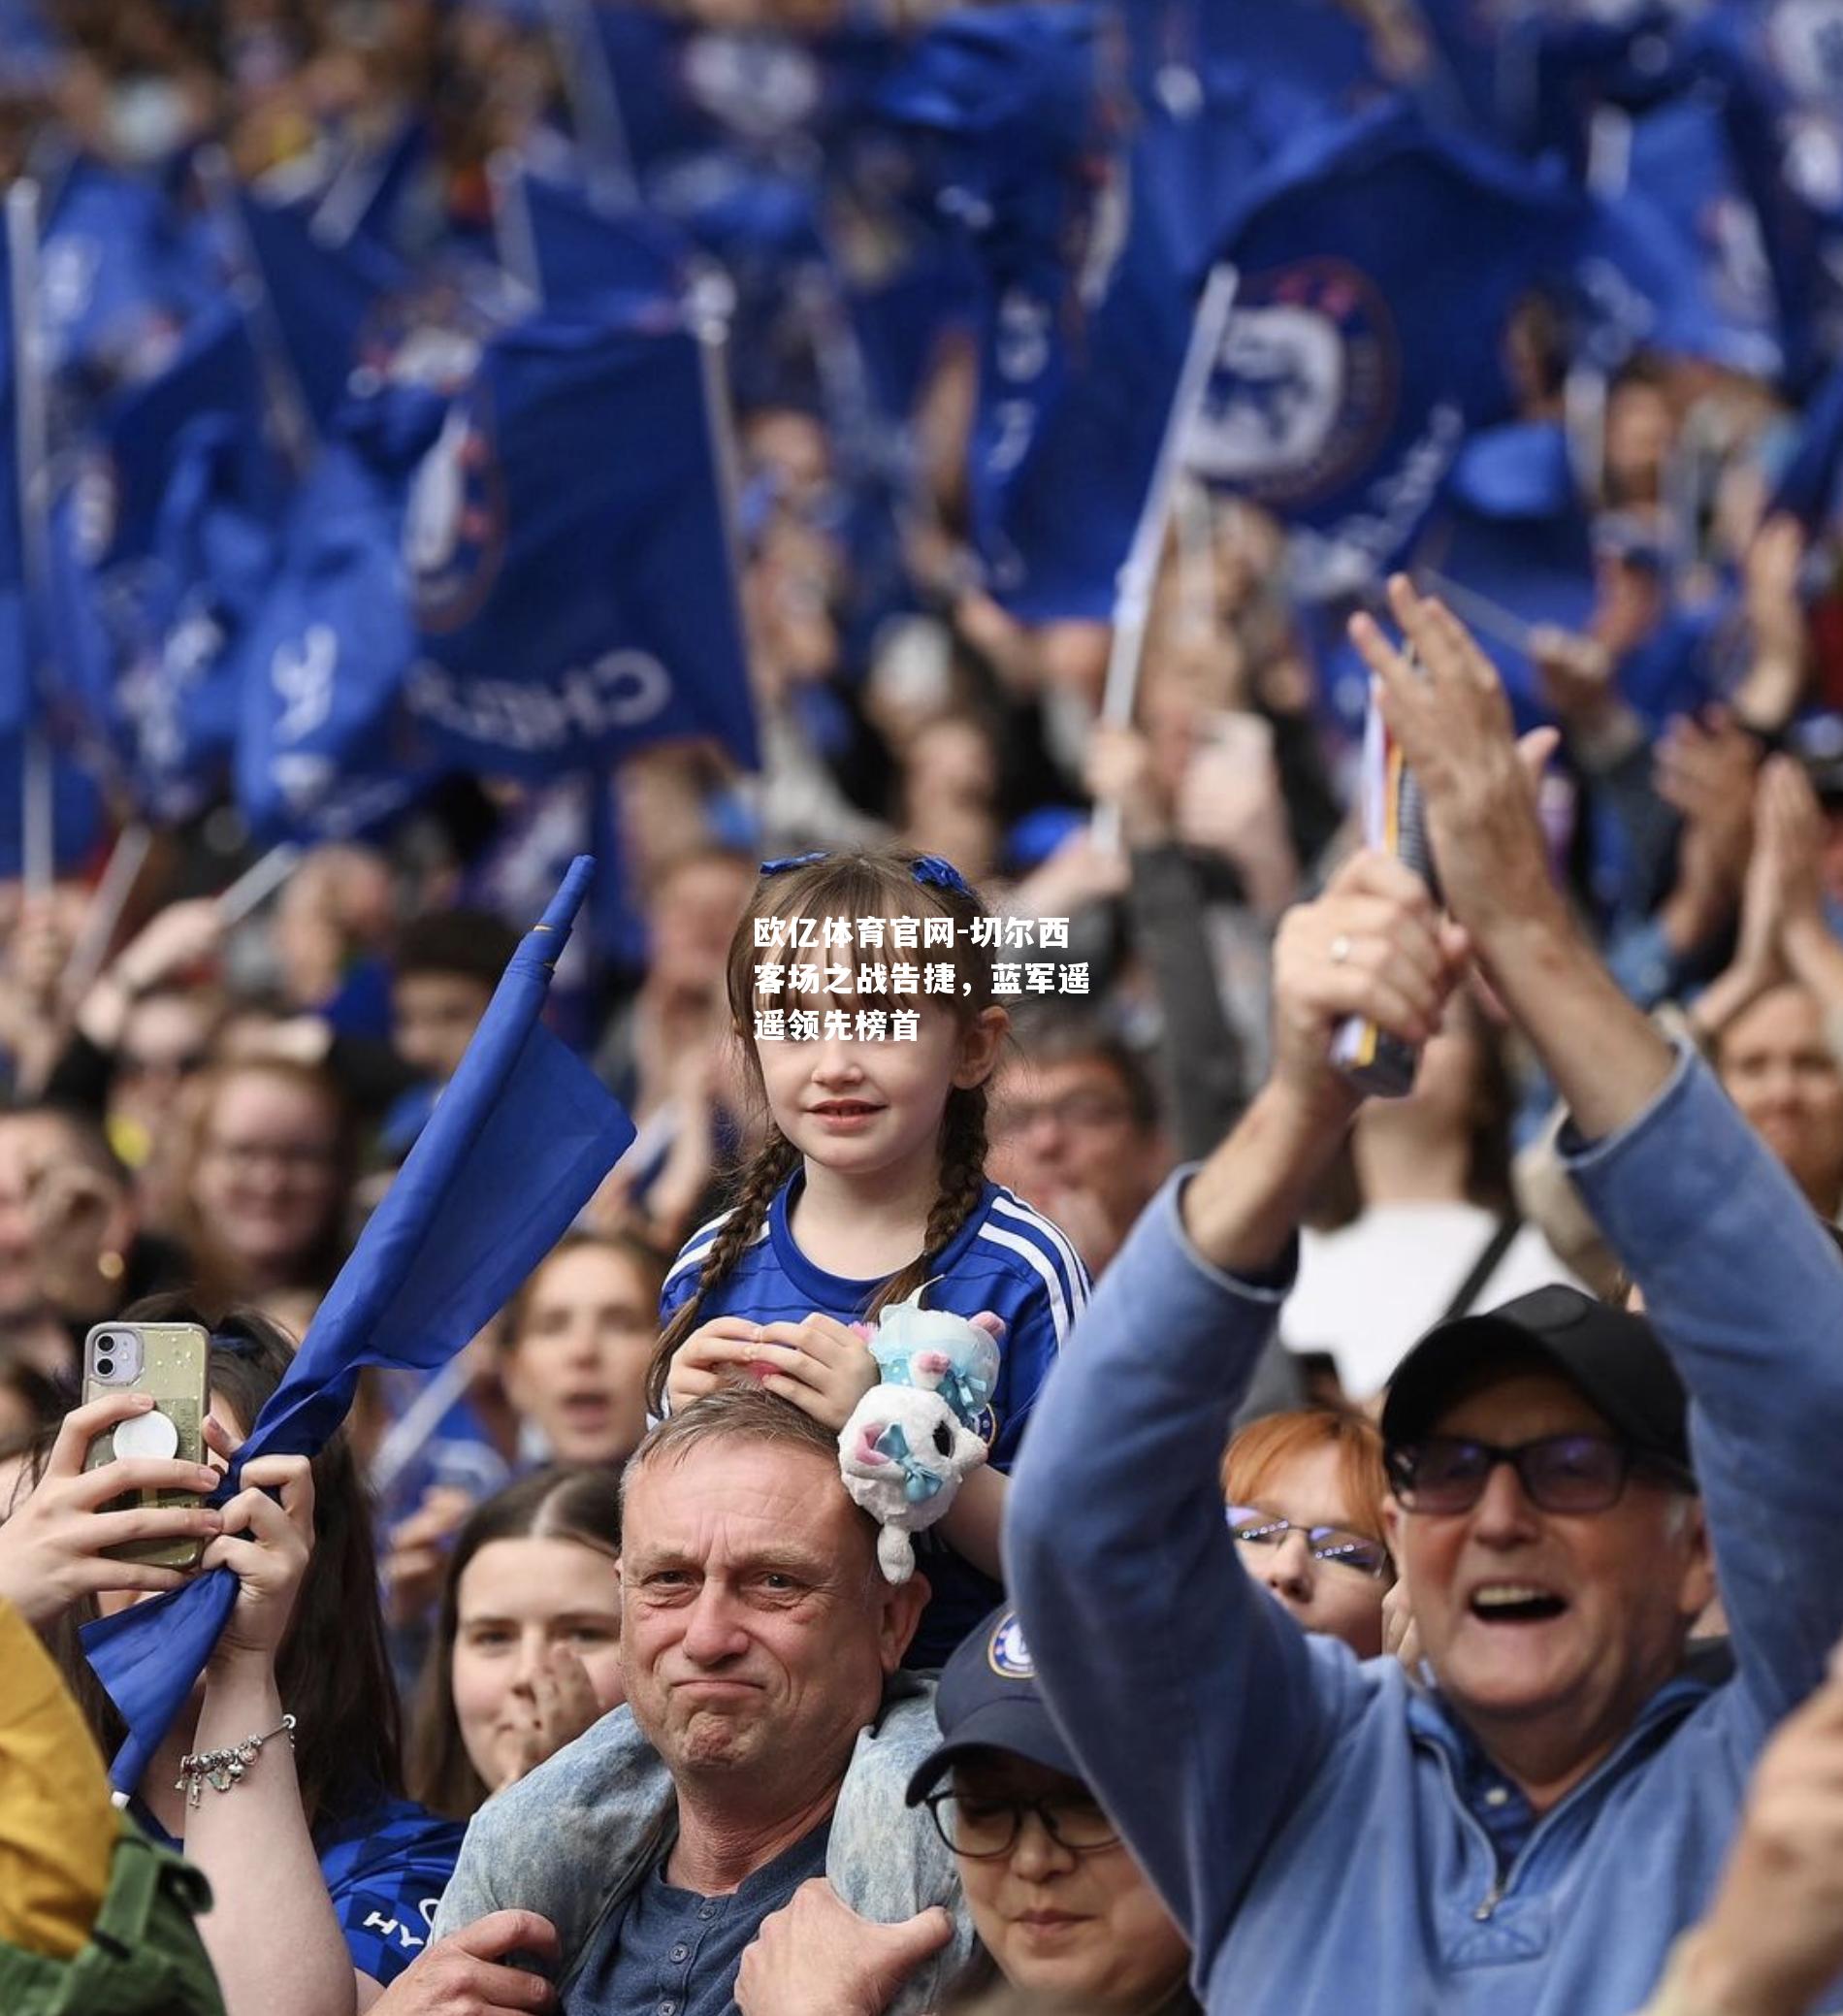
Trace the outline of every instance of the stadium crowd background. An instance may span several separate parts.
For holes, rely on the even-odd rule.
[[[11,236],[7,471],[0,492],[0,1443],[13,1491],[71,1404],[84,1331],[153,1291],[254,1307],[298,1339],[456,1066],[514,944],[576,852],[598,855],[597,891],[556,978],[549,1017],[627,1106],[639,1135],[563,1245],[450,1376],[367,1375],[350,1439],[374,1507],[388,1664],[410,1717],[414,1795],[460,1819],[491,1789],[456,1661],[460,1570],[500,1535],[559,1534],[593,1554],[619,1527],[589,1491],[545,1525],[543,1465],[613,1466],[640,1441],[662,1279],[758,1138],[725,989],[731,939],[765,859],[890,845],[948,860],[1004,918],[1070,920],[1053,960],[1018,959],[986,1163],[1101,1276],[1167,1171],[1215,1145],[1263,1080],[1274,931],[1356,846],[1366,675],[1342,630],[1399,564],[1446,596],[1501,666],[1520,725],[1560,731],[1541,803],[1557,876],[1628,993],[1692,1041],[1823,1218],[1843,1217],[1843,10],[1823,0],[1629,7],[1493,0],[1132,0],[1122,9],[704,0],[669,7],[443,0],[0,0],[0,179],[38,190],[29,253]],[[1559,1173],[1547,1081],[1492,1003],[1452,1009],[1409,1098],[1368,1107],[1308,1218],[1300,1278],[1248,1411],[1371,1400],[1427,1325],[1560,1277],[1609,1289],[1617,1270]],[[615,1687],[590,1639],[531,1696],[501,1776],[515,1779],[592,1720]],[[1206,269],[1235,259],[1243,312],[1202,384],[1180,385]],[[641,356],[723,322],[722,373],[640,381]],[[670,688],[651,713],[576,675],[626,650]],[[516,376],[575,343],[617,361],[584,389]],[[219,904],[253,864],[274,893]],[[1118,631],[1145,627],[1122,682]]]

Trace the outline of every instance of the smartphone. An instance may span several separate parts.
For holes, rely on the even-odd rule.
[[[1418,875],[1439,901],[1439,889],[1419,788],[1380,714],[1373,682],[1366,722],[1361,793],[1365,840],[1371,848],[1393,855]],[[1421,1056],[1418,1048],[1390,1035],[1372,1023],[1353,1017],[1340,1027],[1333,1046],[1333,1061],[1368,1094],[1402,1098],[1411,1091]],[[1419,670],[1410,652],[1409,665]]]
[[[154,1410],[104,1431],[90,1446],[84,1468],[94,1469],[119,1456],[166,1456],[196,1464],[205,1461],[203,1424],[209,1402],[209,1335],[201,1325],[186,1323],[137,1323],[116,1321],[93,1327],[86,1338],[82,1396],[84,1403],[113,1393],[140,1391],[153,1396]],[[113,1558],[179,1569],[196,1568],[206,1543],[198,1538],[130,1542],[106,1550]],[[203,1494],[178,1491],[125,1493],[105,1505],[107,1511],[196,1506]]]

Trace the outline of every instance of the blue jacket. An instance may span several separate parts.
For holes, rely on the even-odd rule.
[[[1625,2016],[1647,2001],[1674,1936],[1697,1916],[1718,1874],[1751,1766],[1770,1727],[1816,1684],[1843,1622],[1843,1264],[1808,1207],[1699,1064],[1686,1058],[1647,1111],[1613,1138],[1563,1147],[1588,1205],[1635,1279],[1693,1396],[1692,1433],[1735,1652],[1734,1677],[1718,1686],[1682,1675],[1651,1699],[1615,1753],[1541,1819],[1501,1881],[1482,1817],[1462,1796],[1464,1744],[1436,1693],[1419,1689],[1392,1660],[1359,1663],[1340,1642],[1308,1637],[1239,1564],[1215,1482],[1227,1427],[1285,1292],[1217,1273],[1188,1245],[1178,1212],[1183,1173],[1162,1191],[1103,1281],[1049,1384],[1013,1482],[1006,1538],[1013,1586],[1046,1696],[1084,1770],[1194,1943],[1196,1984],[1211,2012],[1268,2016]]]
[[[622,1706],[521,1780],[491,1799],[474,1814],[432,1927],[432,1944],[493,1911],[519,1906],[551,1919],[563,1952],[554,1979],[566,2002],[603,1922],[669,1848],[676,1832],[676,1799],[666,1767],[637,1730],[630,1708]],[[910,1774],[940,1742],[931,1683],[901,1672],[888,1682],[879,1723],[860,1732],[832,1814],[825,1871],[841,1899],[863,1917],[893,1924],[939,1903],[954,1917],[954,1937],[939,1956],[916,1969],[889,2007],[888,2016],[916,2016],[938,2007],[944,1992],[971,1956],[974,1940],[954,1864],[923,1808],[906,1808],[903,1796]]]

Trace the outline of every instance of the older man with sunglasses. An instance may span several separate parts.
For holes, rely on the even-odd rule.
[[[1448,918],[1399,862],[1362,855],[1283,925],[1277,950],[1273,1075],[1244,1121],[1208,1161],[1162,1191],[1107,1275],[1041,1402],[1012,1490],[1007,1557],[1044,1691],[1080,1765],[1189,1935],[1209,2009],[1256,2016],[1620,2016],[1643,2003],[1672,1943],[1713,1887],[1753,1760],[1775,1723],[1818,1683],[1843,1616],[1843,1267],[1810,1210],[1696,1060],[1674,1052],[1621,994],[1551,889],[1530,773],[1495,672],[1458,623],[1398,580],[1390,599],[1424,676],[1364,618],[1353,629],[1423,794]],[[1574,1179],[1647,1299],[1648,1321],[1551,1289],[1424,1339],[1401,1370],[1384,1422],[1394,1492],[1389,1525],[1426,1654],[1417,1676],[1306,1635],[1242,1569],[1209,1489],[1225,1428],[1290,1283],[1295,1224],[1349,1122],[1357,1096],[1330,1060],[1335,1029],[1350,1014],[1419,1043],[1475,960],[1570,1103]],[[1685,1661],[1690,1629],[1712,1591],[1718,1551],[1735,1661],[1725,1681]]]

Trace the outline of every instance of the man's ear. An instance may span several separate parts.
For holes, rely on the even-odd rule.
[[[1688,1511],[1674,1514],[1688,1521],[1688,1530],[1682,1535],[1686,1555],[1678,1599],[1679,1613],[1693,1624],[1718,1596],[1717,1577],[1711,1538],[1701,1497],[1696,1496],[1683,1499]]]
[[[892,1584],[883,1581],[880,1569],[876,1571],[882,1589],[879,1640],[880,1660],[886,1675],[893,1675],[898,1669],[918,1628],[923,1610],[932,1593],[927,1577],[918,1569],[905,1583]]]
[[[1392,1492],[1385,1495],[1381,1507],[1387,1544],[1399,1576],[1402,1562],[1402,1539],[1407,1514]]]

